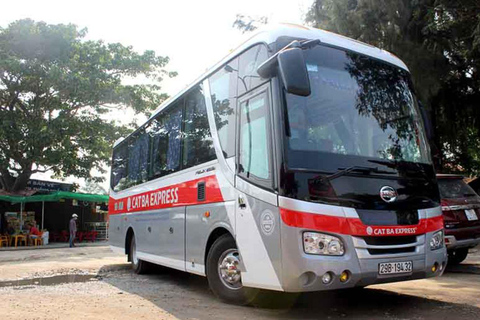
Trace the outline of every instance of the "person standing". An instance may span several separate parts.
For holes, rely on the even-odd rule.
[[[74,242],[74,241],[76,234],[77,228],[76,221],[78,217],[78,215],[77,214],[73,214],[71,219],[69,223],[70,239],[69,238],[70,244],[70,248],[73,247],[75,247]]]

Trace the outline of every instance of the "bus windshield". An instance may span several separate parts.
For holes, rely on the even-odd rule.
[[[307,97],[286,94],[287,110],[287,150],[288,164],[290,168],[303,168],[330,171],[353,163],[358,164],[358,160],[379,159],[429,164],[431,160],[415,96],[412,91],[408,72],[400,68],[363,55],[320,45],[304,51],[311,88],[311,94]]]

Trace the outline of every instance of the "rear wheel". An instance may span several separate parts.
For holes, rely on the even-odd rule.
[[[258,289],[247,288],[243,286],[241,277],[240,262],[240,256],[234,240],[230,235],[226,234],[217,239],[213,244],[207,256],[207,265],[206,272],[209,285],[211,289],[218,298],[227,302],[243,305],[250,303],[255,298],[259,291]]]
[[[460,248],[462,249],[457,249],[449,252],[448,255],[448,264],[455,265],[459,264],[465,260],[468,254],[469,249],[467,248]]]
[[[148,264],[148,263],[142,260],[138,259],[137,253],[136,246],[135,236],[133,234],[133,236],[130,243],[130,259],[132,267],[135,273],[139,274],[143,274],[147,272]]]

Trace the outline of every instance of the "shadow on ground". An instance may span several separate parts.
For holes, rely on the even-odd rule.
[[[389,291],[376,289],[343,290],[302,294],[290,294],[272,293],[265,296],[261,305],[244,307],[229,305],[219,301],[209,290],[206,278],[156,266],[150,274],[144,275],[136,275],[124,264],[110,266],[106,269],[101,269],[99,275],[101,280],[119,289],[119,295],[125,292],[140,296],[173,315],[179,319],[188,319],[192,318],[203,319],[244,319],[248,318],[261,319],[381,319],[389,318],[394,319],[456,319],[461,318],[480,319],[480,309],[473,306],[443,302],[414,296],[404,295]]]
[[[476,274],[480,275],[480,264],[468,263],[461,263],[463,264],[455,265],[447,265],[446,271],[445,272],[457,273],[461,273]]]

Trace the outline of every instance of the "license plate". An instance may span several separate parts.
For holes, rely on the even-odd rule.
[[[469,210],[465,210],[465,214],[467,218],[469,221],[473,221],[478,220],[478,217],[474,209],[467,209]]]
[[[392,274],[407,273],[411,273],[412,271],[413,265],[412,261],[406,261],[404,262],[380,263],[379,265],[379,269],[378,271],[379,275],[387,275]]]

